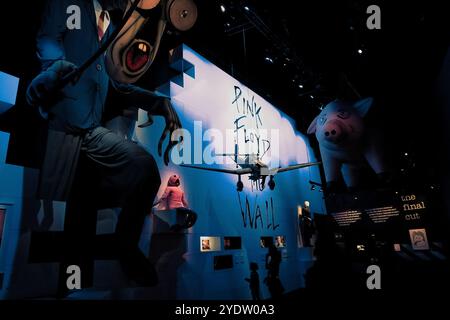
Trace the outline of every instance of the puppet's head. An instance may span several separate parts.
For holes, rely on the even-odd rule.
[[[171,176],[168,181],[168,186],[176,187],[180,185],[180,177],[177,175],[175,174]]]
[[[106,55],[106,65],[109,75],[115,80],[124,83],[134,83],[145,73],[153,62],[157,54],[162,37],[168,25],[169,24],[178,31],[186,31],[193,27],[197,19],[197,8],[193,0],[140,0],[138,8],[132,15],[123,28],[110,47]],[[146,40],[137,38],[139,31],[149,22],[150,12],[158,8],[161,9],[161,15],[157,25],[156,37],[153,44]],[[128,3],[127,10],[131,7],[131,3]],[[105,3],[109,0],[103,0]],[[113,2],[118,0],[110,0]]]
[[[316,133],[316,137],[320,144],[328,147],[335,146],[347,146],[356,143],[361,139],[364,129],[363,117],[367,114],[372,104],[373,100],[371,97],[357,101],[355,104],[337,100],[329,103],[313,121],[308,129],[308,134]]]

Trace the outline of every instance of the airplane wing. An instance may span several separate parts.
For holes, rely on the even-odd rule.
[[[180,166],[190,168],[202,170],[219,172],[223,173],[240,175],[244,174],[248,174],[252,172],[253,171],[249,168],[239,169],[229,169],[213,168],[202,166],[198,166],[181,164]]]
[[[321,164],[321,162],[308,162],[310,163],[306,163],[300,164],[292,165],[285,167],[281,167],[277,169],[274,169],[274,174],[275,174],[288,171],[293,170],[304,168]]]

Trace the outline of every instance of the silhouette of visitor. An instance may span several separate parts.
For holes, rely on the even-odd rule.
[[[260,297],[260,290],[259,275],[257,271],[258,269],[258,264],[254,262],[251,262],[250,265],[251,274],[250,272],[250,278],[245,278],[246,281],[249,282],[249,286],[251,291],[252,299],[255,300],[261,300]]]
[[[268,287],[272,299],[276,299],[280,297],[284,291],[284,287],[283,287],[279,277],[279,268],[281,261],[281,254],[279,250],[275,246],[273,243],[269,243],[268,252],[266,255],[266,263],[267,275],[264,282]]]
[[[315,228],[311,216],[310,206],[309,201],[305,201],[303,206],[302,209],[300,217],[299,216],[300,229],[304,247],[311,247],[311,238],[315,232]]]
[[[334,232],[334,220],[330,217],[322,222],[322,230],[317,233],[317,239],[315,244],[314,255],[316,259],[313,264],[306,272],[304,276],[305,282],[305,288],[319,292],[336,293],[345,288],[345,290],[353,290],[355,284],[352,280],[352,263],[349,255],[344,247],[337,245]]]
[[[278,276],[279,274],[279,266],[281,262],[281,254],[279,250],[277,249],[273,243],[269,243],[268,249],[268,253],[266,255],[266,268],[270,274],[274,276]]]

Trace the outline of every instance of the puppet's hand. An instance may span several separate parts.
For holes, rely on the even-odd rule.
[[[147,114],[148,120],[144,123],[140,125],[137,126],[140,128],[145,128],[152,125],[154,122],[153,117],[151,112],[147,112]]]
[[[152,111],[152,114],[162,116],[165,118],[166,125],[159,141],[158,148],[158,152],[161,157],[162,153],[162,145],[168,134],[171,139],[172,133],[178,129],[182,128],[182,126],[178,116],[170,101],[170,99],[166,98],[162,98]],[[168,145],[164,153],[164,161],[167,166],[169,162],[169,153],[172,148],[183,140],[176,141],[172,141],[170,138]]]
[[[28,104],[35,106],[40,106],[50,99],[49,95],[53,94],[60,81],[68,74],[77,69],[75,65],[69,62],[63,60],[59,60],[54,63],[46,70],[40,73],[37,77],[33,79],[27,90],[26,96]]]

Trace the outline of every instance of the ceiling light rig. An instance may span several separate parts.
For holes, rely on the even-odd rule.
[[[218,9],[220,10],[222,19],[223,19],[224,31],[226,35],[230,36],[241,33],[250,29],[254,28],[242,15],[240,12],[241,10],[241,5],[237,3],[233,0],[221,0],[218,5]]]
[[[287,39],[285,35],[281,36],[275,32],[271,28],[258,13],[258,9],[256,0],[254,5],[247,0],[222,0],[219,4],[225,21],[224,26],[225,34],[231,37],[236,35],[244,37],[246,32],[252,29],[256,29],[260,34],[266,38],[267,42],[271,47],[266,54],[262,55],[261,61],[267,65],[272,65],[279,68],[280,73],[292,77],[288,84],[291,91],[300,100],[299,102],[314,109],[318,109],[327,101],[333,101],[335,97],[331,99],[323,98],[325,91],[322,87],[318,86],[323,78],[321,74],[310,69],[304,62],[302,58],[298,55],[293,46]]]

